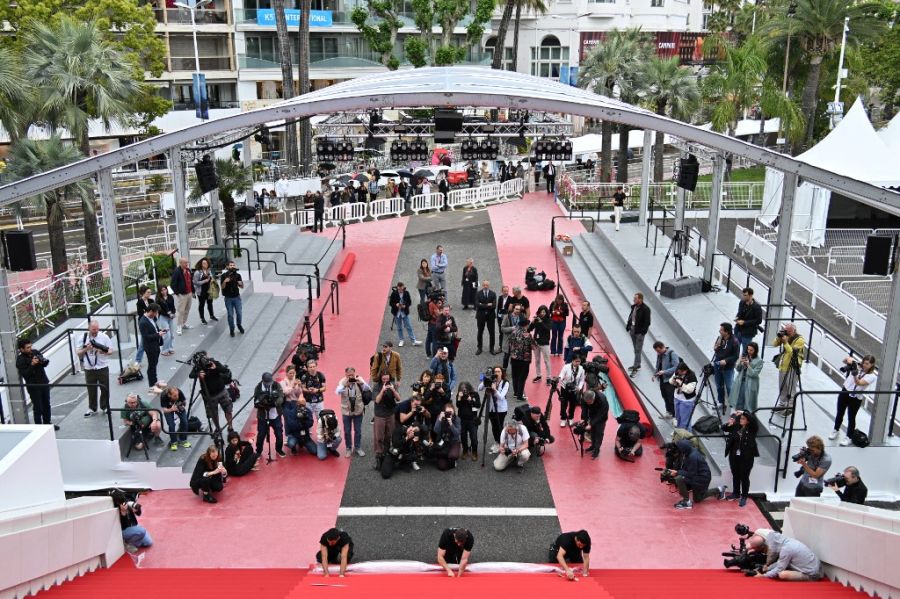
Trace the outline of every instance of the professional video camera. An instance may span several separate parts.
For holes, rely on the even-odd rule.
[[[258,409],[265,409],[267,410],[275,407],[275,399],[272,394],[267,392],[262,394],[258,396],[254,396],[254,407]]]
[[[583,362],[582,366],[587,374],[592,374],[596,375],[600,373],[609,373],[608,359],[604,356],[594,355],[591,360],[587,360]]]
[[[493,367],[488,367],[482,375],[482,379],[485,385],[489,385],[497,381],[497,377],[495,371]]]
[[[824,485],[827,486],[835,485],[839,487],[843,487],[847,485],[847,480],[843,473],[837,473],[833,478],[827,479],[823,481]]]
[[[748,575],[755,575],[766,562],[766,558],[765,554],[761,553],[750,552],[746,545],[746,541],[753,533],[746,524],[739,523],[735,525],[735,531],[739,538],[739,543],[738,548],[731,544],[731,550],[726,552],[722,552],[722,556],[726,558],[723,562],[723,567],[728,568],[737,567],[743,571]]]
[[[702,370],[703,375],[707,377],[712,376],[714,373],[714,368],[713,364],[709,363],[703,365]]]
[[[195,371],[197,372],[208,369],[212,362],[207,353],[201,350],[196,352],[190,356],[189,361]]]
[[[580,421],[575,423],[572,427],[574,434],[580,438],[583,444],[584,436],[586,435],[588,423],[587,421]]]

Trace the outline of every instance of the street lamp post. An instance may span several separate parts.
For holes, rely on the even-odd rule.
[[[845,17],[843,30],[835,90],[834,102],[831,110],[830,125],[832,129],[841,119],[843,115],[843,111],[840,105],[840,95],[842,79],[844,76],[844,69],[843,67],[847,34],[849,30],[849,16]]]
[[[196,114],[197,118],[208,119],[207,95],[206,92],[205,77],[200,70],[196,20],[196,10],[203,7],[212,2],[212,0],[189,0],[186,2],[175,2],[174,6],[189,10],[191,19],[195,66],[193,77],[194,100],[196,105]]]

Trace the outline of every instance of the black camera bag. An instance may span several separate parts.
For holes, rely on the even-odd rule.
[[[857,429],[853,431],[850,435],[850,439],[854,446],[861,448],[869,447],[870,441],[867,434]]]
[[[431,318],[427,303],[418,303],[417,306],[417,311],[419,320],[423,322],[428,322]]]
[[[188,420],[188,432],[199,432],[203,431],[202,421],[196,416],[191,416]]]
[[[709,415],[701,418],[694,423],[693,428],[694,431],[699,434],[713,434],[721,432],[721,423],[716,415]]]
[[[635,410],[623,410],[622,414],[615,419],[619,424],[630,423],[639,423],[640,419],[639,412]]]

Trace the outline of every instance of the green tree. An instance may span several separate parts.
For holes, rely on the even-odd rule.
[[[622,31],[612,30],[606,36],[586,57],[579,74],[579,86],[600,95],[613,97],[617,88],[621,89],[632,85],[634,72],[640,61],[641,52],[638,44],[634,37]],[[601,124],[601,181],[610,181],[612,170],[612,122],[605,120]]]
[[[817,120],[821,113],[817,108],[822,64],[826,57],[835,52],[840,46],[846,17],[851,18],[846,42],[851,46],[856,46],[878,38],[886,29],[886,22],[878,17],[880,5],[866,2],[858,3],[854,0],[797,0],[795,14],[789,17],[788,6],[773,7],[771,19],[758,30],[772,42],[782,46],[790,34],[793,42],[804,53],[808,69],[801,100],[802,112],[806,120],[806,130],[802,139],[795,142],[793,150],[795,154],[812,143]]]
[[[668,59],[654,56],[645,63],[641,73],[644,89],[641,94],[657,114],[683,120],[688,120],[699,103],[700,95],[696,79],[689,68],[679,66],[679,59],[675,57]],[[657,130],[654,151],[654,181],[663,181],[663,168],[664,134]]]
[[[23,132],[21,130],[24,121],[22,113],[23,106],[30,105],[26,98],[28,87],[21,69],[21,63],[18,53],[10,48],[0,47],[0,123],[8,133],[11,141],[15,143]]]
[[[510,71],[517,71],[517,63],[521,14],[523,9],[527,12],[532,12],[537,15],[545,15],[548,11],[548,7],[543,0],[516,0],[515,5],[514,28],[513,48],[512,52],[513,60]]]
[[[132,102],[141,94],[141,88],[134,79],[122,52],[108,43],[95,23],[78,21],[69,17],[61,17],[50,23],[33,23],[26,28],[24,70],[29,80],[43,83],[36,89],[38,112],[40,119],[55,131],[63,127],[72,134],[81,153],[90,156],[89,124],[92,119],[99,119],[107,128],[133,114]],[[93,197],[82,197],[86,249],[88,261],[99,261],[102,257],[95,205]]]
[[[13,180],[23,179],[73,162],[81,158],[82,154],[72,145],[62,141],[58,136],[54,135],[49,140],[41,141],[25,138],[19,140],[12,145],[10,152],[9,174]],[[53,274],[59,274],[68,270],[66,246],[64,235],[64,203],[71,198],[83,198],[92,196],[92,190],[85,180],[46,192],[31,200],[44,203]]]
[[[407,60],[416,68],[430,64],[438,66],[455,64],[465,59],[469,48],[480,46],[485,27],[492,15],[495,0],[476,0],[474,5],[456,0],[412,0],[413,19],[421,34],[419,37],[409,36],[403,41]],[[471,17],[466,28],[466,43],[459,45],[455,44],[454,35],[455,29],[467,16]],[[434,29],[437,25],[440,30],[439,38],[435,39]]]
[[[856,70],[865,76],[874,87],[878,88],[881,100],[888,106],[893,106],[900,103],[900,23],[896,23],[892,27],[882,34],[877,44],[870,44],[860,47],[859,65]],[[900,15],[895,16],[893,12],[896,8],[886,3],[879,11],[880,16],[886,21],[896,21]],[[851,70],[851,75],[856,71]]]
[[[245,193],[252,183],[252,175],[249,169],[245,168],[243,164],[227,159],[216,158],[215,167],[218,183],[218,198],[221,203],[224,212],[226,235],[232,235],[236,229],[235,208],[235,195]],[[198,182],[195,178],[191,183],[188,197],[189,203],[197,203],[203,195],[200,190]]]
[[[381,63],[390,70],[396,70],[400,63],[394,53],[398,32],[402,25],[400,20],[398,8],[394,0],[368,0],[367,8],[357,4],[351,14],[351,19],[370,48],[381,55]],[[370,13],[375,19],[373,24],[368,24]]]

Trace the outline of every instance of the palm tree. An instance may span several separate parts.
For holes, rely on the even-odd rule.
[[[216,158],[215,166],[218,183],[218,197],[223,209],[225,218],[226,236],[232,235],[236,229],[235,208],[234,195],[239,194],[245,194],[252,184],[252,176],[250,170],[243,165],[232,160]],[[199,201],[202,195],[198,183],[195,178],[192,182],[188,198],[190,202],[195,203]]]
[[[700,97],[696,79],[689,68],[679,66],[679,57],[667,59],[654,56],[645,63],[641,76],[645,87],[643,94],[646,101],[650,103],[656,114],[686,120],[688,119],[698,104]],[[654,181],[663,181],[663,164],[664,134],[657,130],[654,151]]]
[[[822,62],[826,57],[834,52],[841,42],[846,17],[850,18],[847,40],[848,45],[853,46],[875,39],[886,30],[886,21],[876,16],[880,5],[866,2],[858,3],[854,0],[796,0],[795,15],[789,16],[789,7],[785,5],[774,10],[771,19],[758,30],[771,41],[779,45],[785,44],[788,36],[804,51],[809,67],[801,99],[802,114],[806,119],[806,131],[801,142],[795,143],[793,150],[795,154],[811,144],[818,114],[817,106]]]
[[[74,162],[83,156],[77,148],[61,140],[58,136],[54,135],[49,140],[39,141],[23,138],[13,144],[11,148],[8,172],[13,180],[29,177]],[[45,208],[53,274],[58,274],[68,270],[66,247],[64,236],[64,203],[68,198],[81,197],[89,197],[93,194],[89,186],[84,180],[67,186],[43,193],[34,200],[43,201]]]
[[[606,38],[589,53],[584,62],[579,77],[579,87],[592,90],[596,94],[613,97],[616,88],[622,89],[629,86],[639,61],[640,52],[639,45],[632,36],[621,31],[613,30],[607,34]],[[612,123],[605,119],[601,125],[601,180],[611,181],[612,165]]]
[[[510,70],[517,71],[517,62],[519,38],[521,13],[523,9],[527,12],[532,12],[536,15],[545,15],[548,11],[548,7],[543,0],[515,0],[514,35],[512,54],[513,61]]]
[[[310,22],[311,0],[300,0],[300,11],[299,50],[300,60],[298,64],[299,86],[299,94],[303,95],[310,92],[309,66],[310,52]],[[312,170],[312,132],[309,120],[307,117],[300,122],[300,150],[299,155],[301,167],[308,173]]]
[[[37,108],[40,120],[48,124],[53,131],[63,127],[70,132],[83,155],[90,155],[89,124],[92,119],[99,119],[107,129],[115,121],[121,121],[133,113],[132,104],[140,95],[141,90],[126,55],[112,46],[96,23],[79,21],[67,16],[61,16],[50,23],[32,22],[28,27],[24,36],[24,69],[28,80],[42,83],[37,89]],[[88,195],[82,197],[85,241],[88,261],[93,262],[102,258],[94,198]]]
[[[31,104],[26,99],[26,82],[21,70],[21,64],[18,56],[10,49],[6,47],[0,47],[0,124],[8,133],[11,142],[16,142],[22,132],[20,127],[24,124],[21,111],[24,105]]]
[[[503,13],[498,27],[496,41],[492,59],[491,68],[498,70],[502,68],[502,62],[505,50],[505,40],[512,14],[513,8],[518,0],[506,0]]]
[[[291,43],[285,13],[285,0],[273,0],[272,4],[274,9],[281,64],[282,78],[282,98],[286,100],[294,97],[293,69],[291,55]],[[295,166],[298,162],[297,129],[295,122],[286,122],[285,127],[285,156],[288,166]]]

